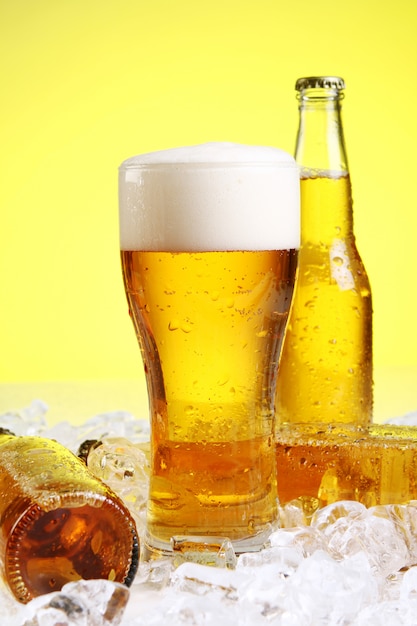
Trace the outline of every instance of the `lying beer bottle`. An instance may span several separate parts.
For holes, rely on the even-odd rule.
[[[105,579],[131,585],[138,565],[138,539],[134,521],[121,500],[103,483],[91,474],[84,462],[55,441],[33,436],[17,437],[0,428],[0,562],[4,579],[17,599],[25,603],[37,596],[61,589],[67,582],[83,579]]]
[[[351,186],[342,126],[341,107],[345,87],[343,79],[329,76],[298,78],[296,85],[299,103],[299,126],[295,153],[295,157],[300,167],[301,203],[301,241],[297,282],[283,346],[277,382],[276,401],[277,426],[299,423],[350,424],[358,427],[365,427],[371,423],[373,398],[372,371],[372,309],[370,284],[355,243]]]
[[[379,505],[402,504],[417,500],[417,428],[413,426],[404,426],[385,424],[374,424],[365,429],[360,429],[347,425],[334,427],[330,425],[320,428],[312,424],[308,426],[304,424],[299,426],[291,425],[282,428],[276,442],[276,451],[278,482],[278,493],[281,506],[296,500],[309,509],[320,508],[341,500],[352,500],[360,502],[368,507]]]

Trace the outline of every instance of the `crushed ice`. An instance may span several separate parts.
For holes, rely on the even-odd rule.
[[[164,626],[168,623],[175,625],[204,626],[410,626],[417,626],[417,500],[404,505],[377,506],[368,509],[360,503],[346,501],[333,504],[312,513],[309,526],[305,525],[296,503],[291,503],[280,511],[282,528],[272,533],[264,550],[231,558],[231,547],[225,539],[219,538],[219,554],[216,568],[195,561],[192,538],[179,538],[178,558],[141,563],[136,580],[130,589],[108,581],[80,581],[66,585],[60,592],[39,597],[24,606],[16,602],[3,584],[0,588],[1,615],[8,617],[5,626]],[[48,407],[38,399],[25,409],[0,416],[1,425],[20,435],[28,434],[54,438],[75,452],[85,440],[96,440],[102,443],[89,453],[88,466],[121,496],[137,521],[139,533],[143,534],[149,475],[149,423],[123,412],[98,415],[76,428],[65,422],[49,428],[46,419]],[[389,422],[417,425],[417,412]],[[190,542],[190,562],[184,549],[184,540]]]

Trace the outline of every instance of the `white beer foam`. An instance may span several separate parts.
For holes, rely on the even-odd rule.
[[[260,250],[299,248],[300,241],[299,169],[291,155],[277,148],[226,143],[210,143],[196,146],[177,148],[135,156],[123,162],[119,171],[120,241],[122,250],[193,251]]]

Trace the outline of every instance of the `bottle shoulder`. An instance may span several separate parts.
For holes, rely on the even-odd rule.
[[[325,243],[304,242],[300,248],[298,268],[298,285],[305,285],[318,284],[324,286],[338,286],[342,291],[354,290],[367,297],[371,294],[370,281],[356,244],[353,234],[345,238],[337,238]]]

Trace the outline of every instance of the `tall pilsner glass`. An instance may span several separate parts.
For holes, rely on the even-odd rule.
[[[149,396],[151,428],[151,471],[146,543],[150,552],[170,552],[170,537],[181,535],[229,537],[237,552],[260,549],[277,517],[274,429],[274,398],[280,348],[292,296],[299,243],[299,171],[292,157],[279,149],[231,144],[207,144],[136,156],[125,161],[120,168],[120,230],[123,277],[131,315],[143,357]]]

